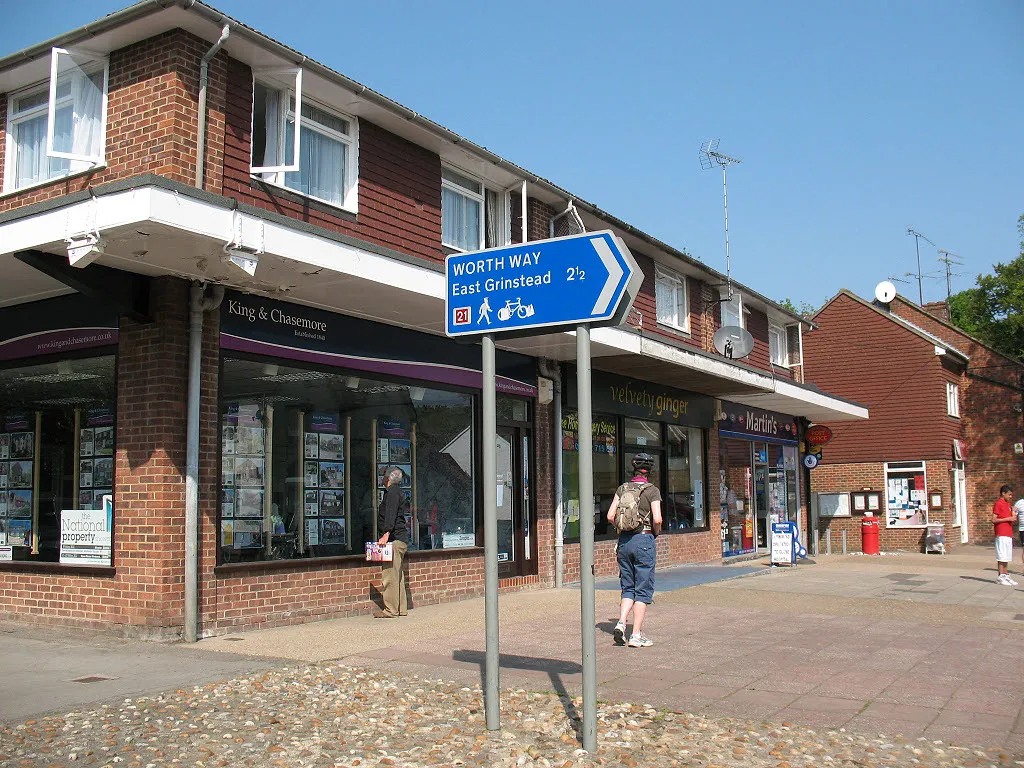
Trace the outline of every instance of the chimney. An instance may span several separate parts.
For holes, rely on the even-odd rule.
[[[950,315],[948,305],[943,301],[933,302],[923,304],[921,308],[926,312],[939,319],[945,322],[950,322]]]

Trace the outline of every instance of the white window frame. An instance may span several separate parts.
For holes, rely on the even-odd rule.
[[[442,228],[441,237],[443,246],[459,252],[470,252],[484,248],[486,241],[486,229],[487,207],[486,199],[488,188],[486,184],[482,179],[455,166],[446,163],[443,167],[441,182],[442,189],[465,197],[478,203],[480,207],[478,242],[478,247],[467,250],[446,240],[443,225],[443,201],[442,205]],[[510,239],[510,201],[507,193],[497,192],[503,198],[499,200],[499,206],[502,210],[501,216],[504,233],[500,239],[506,240],[505,245]],[[463,177],[468,181],[478,184],[480,189],[479,193],[444,177],[444,170]]]
[[[250,159],[250,174],[265,183],[333,207],[355,212],[358,205],[358,121],[353,117],[312,99],[302,99],[302,68],[288,69],[266,69],[253,71],[253,110],[250,135],[254,129],[256,113],[255,106],[255,90],[257,83],[280,94],[281,104],[278,129],[278,135],[283,138],[285,134],[285,127],[290,120],[294,122],[293,161],[290,165],[283,161],[286,156],[285,147],[280,147],[279,164],[260,166],[253,165],[254,159]],[[325,199],[288,186],[285,177],[287,173],[298,173],[301,169],[301,134],[303,128],[315,131],[345,146],[345,177],[342,181],[343,201]],[[346,122],[349,126],[349,134],[344,134],[301,115],[304,103]],[[293,78],[294,84],[290,86],[281,82]]]
[[[657,323],[686,333],[690,332],[688,291],[686,277],[663,268],[656,264],[656,286],[655,291]],[[660,286],[668,286],[673,292],[676,299],[672,308],[673,319],[662,317],[663,308],[658,299]]]
[[[959,395],[959,384],[947,380],[946,385],[947,415],[956,418],[961,418]]]
[[[55,48],[51,48],[50,76],[48,80],[8,94],[8,108],[5,132],[5,156],[3,186],[3,194],[25,190],[41,186],[82,173],[92,171],[105,165],[106,132],[108,123],[109,59],[101,55],[77,49]],[[72,56],[89,60],[86,71],[103,71],[103,82],[102,86],[100,152],[95,157],[55,151],[53,145],[56,110],[70,98],[57,99],[57,86],[60,56]],[[66,159],[72,162],[66,172],[18,186],[14,183],[19,149],[15,138],[17,125],[39,117],[45,112],[47,119],[46,154],[47,158]],[[21,99],[40,93],[47,93],[47,101],[20,112],[15,112],[15,106]]]
[[[257,82],[280,92],[282,101],[279,118],[278,135],[283,138],[292,96],[295,100],[295,122],[293,156],[293,163],[289,165],[282,162],[275,165],[255,166],[251,157],[251,175],[278,174],[285,172],[297,172],[300,168],[302,113],[302,68],[290,69],[266,69],[253,72],[253,107],[250,131],[251,137],[255,121],[255,89]],[[286,79],[293,78],[292,88],[284,87],[273,80],[276,78]],[[281,147],[281,158],[286,157],[285,148]]]
[[[731,299],[728,298],[728,293],[723,291],[722,296],[722,300],[720,303],[720,318],[722,327],[729,325],[725,320],[726,306],[735,307],[735,314],[738,318],[738,327],[745,328],[745,322],[742,295],[735,291]]]
[[[770,362],[774,365],[789,368],[788,340],[788,334],[785,327],[769,322],[768,335]],[[780,353],[777,359],[772,350],[772,341],[773,335],[777,340],[778,348]]]

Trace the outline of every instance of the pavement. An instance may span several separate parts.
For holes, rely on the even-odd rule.
[[[598,580],[598,697],[608,706],[631,703],[700,718],[763,723],[764,728],[803,728],[808,733],[884,735],[885,747],[893,736],[927,745],[977,745],[1024,765],[1024,589],[996,584],[991,550],[974,546],[959,548],[952,555],[826,556],[794,568],[767,568],[764,563],[659,569],[657,595],[644,630],[656,643],[646,650],[617,647],[611,639],[619,598],[613,580]],[[167,688],[224,680],[268,670],[279,675],[283,664],[335,665],[354,673],[445,681],[457,691],[479,690],[485,654],[483,599],[415,608],[406,619],[386,620],[358,617],[239,633],[168,646],[91,638],[88,642],[62,631],[42,635],[7,623],[0,634],[0,651],[8,663],[0,703],[0,720],[15,722],[30,716]],[[501,595],[500,604],[502,699],[527,691],[544,691],[570,701],[581,690],[579,589],[553,589]],[[75,678],[116,672],[115,679],[73,684]]]

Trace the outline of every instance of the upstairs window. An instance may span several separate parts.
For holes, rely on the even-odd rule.
[[[4,192],[11,191],[43,183],[98,166],[104,162],[107,101],[108,59],[89,54],[54,47],[51,52],[50,77],[48,83],[10,95],[8,107],[6,155]]]
[[[773,365],[784,366],[789,366],[788,347],[786,329],[780,326],[769,324],[768,335],[769,342],[770,360]]]
[[[657,267],[656,272],[656,300],[657,322],[685,332],[689,332],[689,312],[685,278]]]
[[[721,327],[730,326],[744,327],[742,301],[740,293],[734,293],[731,300],[724,299],[720,302],[721,322]]]
[[[948,415],[956,418],[960,418],[959,393],[959,385],[952,382],[946,382],[947,410]]]
[[[355,121],[302,98],[302,70],[261,73],[254,82],[252,148],[252,173],[265,181],[346,209],[355,210],[357,203],[356,136]],[[296,121],[300,127],[296,134]]]
[[[442,171],[442,242],[445,246],[462,251],[472,251],[505,245],[510,242],[510,222],[509,199],[507,194],[486,188],[483,183],[455,170],[445,167]]]

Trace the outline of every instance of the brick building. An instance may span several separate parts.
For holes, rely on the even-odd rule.
[[[646,275],[627,324],[594,330],[595,506],[606,505],[632,453],[655,453],[668,518],[660,563],[703,562],[755,550],[771,515],[805,521],[807,493],[797,458],[798,432],[807,421],[864,419],[866,409],[804,384],[800,340],[809,323],[741,284],[730,297],[723,275],[577,197],[198,1],[155,0],[0,59],[0,484],[0,618],[120,629],[127,633],[185,637],[365,612],[374,601],[381,570],[362,558],[363,543],[374,538],[381,472],[389,465],[403,467],[412,535],[408,564],[412,606],[470,597],[483,592],[480,439],[481,351],[443,337],[446,254],[609,228],[628,245]],[[501,588],[520,589],[578,579],[580,507],[578,498],[573,333],[498,340],[498,509]],[[715,353],[712,336],[722,324],[744,326],[755,342],[747,361],[728,360]],[[601,574],[615,572],[612,535],[598,517],[596,564]]]
[[[824,549],[829,538],[835,552],[845,532],[848,548],[861,550],[861,519],[870,506],[880,518],[881,549],[921,550],[929,525],[942,524],[946,546],[992,541],[991,507],[1003,483],[1024,489],[1023,420],[1024,362],[998,353],[950,324],[944,302],[919,306],[899,295],[888,304],[867,301],[843,290],[813,316],[818,327],[804,337],[805,369],[817,384],[867,405],[872,417],[865,422],[830,424],[834,439],[823,448],[822,463],[810,473],[812,491],[823,495],[823,513],[840,512],[818,518],[818,546]]]

